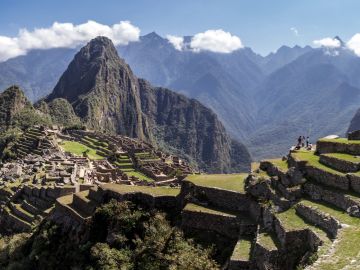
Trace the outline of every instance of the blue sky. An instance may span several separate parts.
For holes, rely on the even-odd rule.
[[[132,24],[140,28],[142,35],[154,31],[163,36],[168,34],[177,35],[191,35],[211,29],[223,29],[239,37],[244,45],[252,48],[257,52],[264,54],[275,50],[282,45],[301,45],[312,44],[312,40],[339,35],[345,40],[349,39],[355,34],[360,32],[360,21],[359,17],[360,5],[360,0],[304,0],[300,1],[284,0],[191,0],[174,1],[170,0],[133,0],[123,1],[65,0],[31,0],[0,0],[0,36],[16,36],[20,28],[31,30],[36,27],[50,27],[54,21],[78,24],[91,20],[110,25],[126,20],[130,20]],[[291,28],[297,29],[297,36]]]

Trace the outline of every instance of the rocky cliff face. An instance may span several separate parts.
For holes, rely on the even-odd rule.
[[[116,50],[111,41],[104,37],[99,37],[83,47],[70,64],[68,68],[61,77],[54,90],[46,99],[46,101],[51,101],[56,98],[66,98],[72,105],[76,114],[84,121],[89,128],[119,133],[133,137],[144,139],[146,134],[144,130],[145,123],[142,115],[137,81],[131,70],[123,60],[118,57]]]
[[[176,93],[164,88],[154,88],[147,82],[140,79],[139,81],[142,109],[146,115],[152,132],[157,140],[177,149],[180,149],[188,155],[196,160],[200,167],[209,172],[215,172],[224,171],[229,172],[243,170],[247,170],[247,162],[241,163],[241,161],[246,161],[250,160],[249,154],[244,146],[239,143],[232,140],[227,134],[224,127],[215,114],[210,110],[197,101]]]
[[[60,79],[54,90],[44,101],[50,102],[57,98],[63,98],[69,101],[73,107],[76,114],[89,128],[126,135],[158,143],[162,146],[175,149],[197,162],[202,169],[213,172],[226,172],[243,170],[248,168],[250,163],[250,155],[243,145],[232,140],[226,132],[222,124],[213,112],[198,102],[163,88],[155,88],[145,81],[135,77],[127,64],[118,56],[115,48],[109,39],[102,37],[98,37],[81,49]]]
[[[14,117],[24,109],[28,108],[32,108],[31,104],[24,94],[22,90],[17,86],[11,86],[2,93],[0,95],[0,131],[3,131],[7,129],[13,121]]]

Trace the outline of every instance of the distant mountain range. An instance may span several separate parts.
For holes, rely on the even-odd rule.
[[[145,79],[158,86],[167,87],[187,96],[198,100],[215,111],[231,135],[247,145],[252,155],[256,159],[281,155],[293,144],[299,135],[309,135],[312,141],[329,134],[344,134],[347,130],[350,122],[360,105],[360,58],[355,55],[344,47],[336,49],[282,46],[279,50],[264,57],[255,53],[248,47],[229,54],[206,52],[178,51],[165,39],[155,33],[151,33],[141,37],[139,42],[133,42],[117,48],[120,55],[131,67],[136,75]],[[34,101],[49,94],[77,51],[70,49],[52,49],[31,52],[27,55],[14,58],[0,64],[0,88],[4,89],[15,82],[23,87],[27,96]]]

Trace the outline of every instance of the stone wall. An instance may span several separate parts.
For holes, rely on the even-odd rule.
[[[351,189],[356,192],[359,193],[360,193],[360,175],[354,174],[347,174],[347,176],[350,182]]]
[[[329,172],[313,166],[307,164],[306,169],[306,176],[315,181],[324,185],[336,188],[343,190],[349,190],[350,186],[349,179],[343,174],[337,174]]]
[[[20,220],[16,217],[8,212],[7,210],[3,210],[1,214],[2,215],[0,221],[0,232],[5,233],[13,233],[30,232],[32,229],[31,225]]]
[[[157,209],[162,210],[169,213],[169,212],[176,213],[179,209],[179,205],[177,197],[173,196],[155,196],[148,194],[140,192],[120,193],[109,190],[105,190],[103,196],[105,202],[110,200],[115,199],[119,201],[131,201],[145,208],[150,209]]]
[[[266,270],[270,269],[275,270],[279,270],[283,269],[280,262],[280,258],[281,258],[279,250],[270,250],[260,244],[260,243],[256,242],[253,253],[252,257],[256,258],[255,262],[256,266],[259,270]]]
[[[321,163],[338,171],[345,172],[343,173],[353,172],[357,172],[360,168],[360,163],[357,163],[341,159],[331,156],[327,156],[326,154],[322,154],[321,156],[320,154],[320,163]]]
[[[355,143],[355,144],[339,142],[336,142],[336,140],[330,141],[325,141],[319,140],[317,143],[316,150],[318,154],[331,153],[345,153],[353,155],[360,155],[360,144]]]
[[[185,230],[190,230],[193,228],[202,230],[213,231],[220,234],[233,239],[238,239],[240,231],[240,222],[236,216],[230,215],[220,215],[210,213],[202,212],[198,212],[186,210],[183,210],[181,215],[182,219],[181,227]],[[256,225],[255,228],[256,231]]]
[[[200,201],[205,202],[216,207],[226,210],[237,211],[248,211],[250,207],[251,201],[250,197],[243,193],[221,189],[219,188],[198,186],[189,181],[185,180],[182,182],[181,197],[183,198],[186,196],[194,198]],[[184,200],[184,206],[186,203]]]
[[[341,226],[340,222],[336,219],[322,212],[317,209],[312,207],[306,206],[303,204],[299,203],[295,208],[297,213],[307,221],[318,226],[323,229],[334,239],[337,235],[338,231],[341,227]]]
[[[310,197],[311,199],[319,201],[323,201],[335,206],[345,211],[353,216],[360,217],[360,203],[356,200],[352,199],[352,197],[344,194],[335,190],[326,189],[320,186],[313,183],[307,182],[303,187],[304,193]]]

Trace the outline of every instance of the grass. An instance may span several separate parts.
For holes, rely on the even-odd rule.
[[[326,154],[322,154],[322,155],[339,159],[355,163],[360,163],[360,157],[352,155],[340,153],[328,153]]]
[[[259,233],[257,237],[257,242],[262,246],[269,250],[277,250],[278,248],[277,241],[276,237],[272,234],[270,234],[265,232],[263,233]]]
[[[286,172],[288,170],[288,166],[287,161],[280,159],[267,159],[269,160],[264,160],[270,162],[275,165],[275,166],[281,170]]]
[[[69,195],[63,196],[58,198],[57,201],[58,201],[62,204],[70,205],[73,201],[73,194],[71,194]]]
[[[292,231],[296,230],[309,229],[316,233],[319,238],[323,241],[323,245],[319,248],[318,254],[319,256],[323,255],[328,251],[331,246],[332,242],[331,241],[327,235],[327,233],[321,229],[306,222],[299,216],[297,215],[295,209],[291,208],[281,213],[275,214],[284,226],[287,232],[288,231]]]
[[[244,187],[244,182],[248,174],[244,173],[240,173],[242,174],[209,174],[191,175],[187,177],[187,181],[188,180],[196,185],[206,187],[213,187],[232,191],[244,193],[245,192]]]
[[[251,244],[251,240],[249,239],[240,239],[235,246],[234,251],[232,255],[231,260],[249,261],[250,260]]]
[[[78,142],[72,141],[63,141],[61,145],[60,143],[60,147],[66,152],[69,152],[77,156],[83,156],[83,152],[89,150],[87,154],[89,158],[89,159],[96,160],[104,159],[104,157],[97,154],[95,149],[93,149]]]
[[[180,193],[180,189],[176,188],[164,187],[158,187],[140,186],[136,186],[117,184],[106,184],[101,187],[106,190],[111,190],[115,192],[118,192],[122,194],[126,193],[139,192],[152,195],[155,196],[176,196]]]
[[[155,180],[145,175],[140,172],[134,171],[129,171],[125,173],[130,177],[131,176],[133,176],[137,177],[141,180],[144,180],[149,182],[153,182]]]
[[[294,152],[291,155],[296,159],[300,161],[307,161],[308,165],[312,166],[327,172],[343,176],[345,176],[345,174],[331,168],[320,163],[319,161],[320,157],[316,155],[311,151],[302,150]]]
[[[305,200],[300,201],[305,205],[315,207],[321,211],[329,214],[340,221],[343,224],[347,224],[339,232],[337,238],[337,242],[333,246],[331,253],[329,257],[324,254],[324,258],[320,258],[316,265],[313,269],[322,270],[352,269],[359,269],[357,268],[360,264],[360,254],[359,250],[360,234],[360,219],[358,218],[349,216],[348,214],[340,209],[338,209],[327,204]],[[349,267],[349,265],[353,265],[353,268]]]
[[[233,217],[237,217],[233,215],[228,213],[213,209],[206,207],[201,206],[196,204],[189,203],[185,206],[184,210],[194,212],[199,212],[211,214],[216,215],[226,216]]]
[[[323,138],[318,140],[321,142],[330,142],[334,143],[351,144],[360,144],[360,140],[349,140],[346,138],[329,139],[325,139]]]

